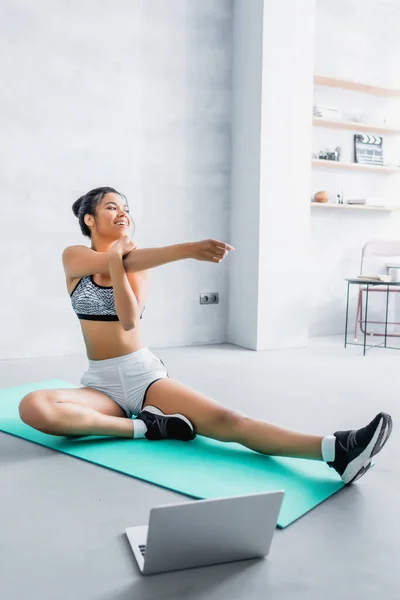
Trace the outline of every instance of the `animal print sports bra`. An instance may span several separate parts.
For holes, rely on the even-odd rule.
[[[72,306],[79,319],[101,321],[120,321],[116,310],[113,286],[101,286],[93,281],[93,276],[89,275],[81,278],[71,294],[70,294]],[[142,319],[143,314],[139,317]]]

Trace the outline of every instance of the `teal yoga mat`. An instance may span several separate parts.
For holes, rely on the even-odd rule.
[[[194,441],[187,443],[170,440],[155,442],[144,440],[130,440],[96,436],[71,439],[44,434],[24,424],[19,418],[18,405],[24,395],[37,389],[75,388],[79,387],[59,379],[53,379],[0,390],[0,430],[19,437],[70,455],[196,498],[207,499],[283,489],[285,494],[277,525],[282,528],[287,526],[342,488],[344,484],[334,470],[330,469],[323,462],[299,459],[267,457],[232,443],[223,443],[198,436]]]

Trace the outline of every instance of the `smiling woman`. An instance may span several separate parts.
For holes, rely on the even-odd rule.
[[[171,262],[190,258],[219,264],[234,248],[217,240],[207,240],[159,248],[137,249],[136,245],[126,234],[132,224],[127,199],[112,187],[93,189],[73,203],[73,212],[78,218],[82,233],[91,239],[91,248],[73,245],[63,251],[63,263],[72,305],[80,321],[90,367],[81,378],[81,389],[41,390],[27,394],[20,403],[20,415],[24,422],[46,433],[65,436],[102,435],[155,439],[170,438],[186,441],[192,440],[198,433],[216,440],[239,443],[259,453],[323,460],[337,471],[345,483],[355,481],[370,468],[372,456],[379,452],[390,436],[392,425],[391,417],[381,411],[364,429],[338,431],[334,435],[320,436],[290,430],[246,416],[228,408],[177,381],[170,380],[163,362],[143,345],[141,338],[141,316],[150,290],[149,269]]]
[[[79,222],[82,233],[91,240],[91,246],[68,246],[62,256],[67,288],[71,298],[72,307],[79,318],[90,366],[81,379],[82,388],[78,390],[61,390],[39,391],[28,395],[21,401],[20,412],[22,420],[38,429],[57,435],[101,434],[128,437],[170,437],[187,441],[195,436],[194,427],[185,416],[178,414],[166,416],[157,408],[148,406],[143,410],[147,392],[153,384],[169,378],[163,362],[143,345],[141,337],[141,318],[150,290],[150,269],[171,262],[189,258],[217,263],[223,260],[232,247],[216,240],[179,244],[162,248],[137,249],[136,245],[127,235],[133,223],[126,197],[111,186],[92,189],[73,203],[72,209]],[[125,418],[139,414],[143,415],[134,422]]]
[[[103,241],[106,226],[114,225],[120,227],[125,231],[130,228],[131,222],[129,215],[129,207],[126,197],[115,189],[111,187],[95,188],[75,201],[72,208],[74,213],[78,218],[83,235],[90,237],[92,242],[92,248],[98,251],[102,251],[99,247],[99,242]]]

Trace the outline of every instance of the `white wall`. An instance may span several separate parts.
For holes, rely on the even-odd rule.
[[[350,0],[316,0],[315,43],[315,72],[323,75],[378,85],[391,88],[400,88],[400,72],[398,67],[400,52],[400,6],[397,0]],[[400,214],[325,210],[313,208],[311,215],[311,263],[312,283],[309,288],[311,305],[309,335],[321,335],[341,333],[344,329],[345,285],[344,278],[358,274],[361,248],[368,239],[381,237],[400,238]],[[400,175],[369,174],[347,171],[329,171],[314,169],[313,173],[310,195],[319,190],[327,190],[333,194],[343,189],[345,198],[365,197],[389,205],[400,205]],[[344,117],[351,118],[360,113],[380,116],[384,112],[392,122],[400,122],[400,100],[315,86],[315,102],[343,109]],[[343,149],[343,160],[353,160],[353,132],[315,128],[313,136],[313,151],[317,152],[319,148],[341,145]],[[383,135],[384,159],[388,162],[400,164],[400,136]],[[382,305],[375,300],[371,310],[377,315]],[[374,269],[382,269],[374,264]]]
[[[0,59],[2,66],[0,172],[2,203],[0,226],[0,278],[2,286],[0,320],[0,359],[84,352],[79,323],[70,306],[61,263],[62,249],[69,244],[91,243],[80,232],[77,220],[70,209],[74,199],[95,186],[110,185],[126,193],[137,228],[137,240],[141,246],[163,245],[211,237],[227,240],[229,195],[232,4],[230,0],[150,0],[118,0],[112,3],[84,2],[38,2],[3,0],[0,7]],[[216,265],[186,261],[154,270],[154,292],[144,317],[145,340],[152,346],[216,342],[226,340],[227,318],[227,264]],[[220,291],[221,303],[217,306],[200,306],[198,295],[204,291]]]
[[[308,316],[306,284],[309,264],[309,203],[313,58],[314,0],[282,0],[278,4],[258,0],[236,0],[234,4],[234,22],[232,148],[231,240],[237,251],[230,261],[230,308],[228,334],[229,341],[257,350],[306,345]]]
[[[260,181],[261,123],[263,35],[263,0],[235,0],[233,18],[232,134],[231,202],[230,207],[230,239],[236,250],[229,258],[229,312],[228,339],[232,343],[249,348],[257,348],[259,276]]]
[[[144,318],[144,336],[151,347],[229,341],[257,349],[305,343],[306,293],[310,301],[310,335],[343,331],[344,277],[357,271],[361,246],[369,237],[398,237],[400,214],[311,211],[311,263],[307,256],[309,196],[318,189],[344,190],[346,196],[367,195],[399,205],[399,177],[316,171],[306,191],[311,146],[306,129],[308,106],[312,104],[309,83],[313,72],[400,88],[400,73],[398,69],[400,12],[396,0],[316,0],[315,37],[312,31],[312,0],[300,3],[294,0],[264,5],[263,0],[184,0],[118,1],[112,4],[57,0],[53,3],[3,0],[0,7],[0,55],[2,78],[0,101],[0,177],[3,201],[0,222],[0,273],[2,285],[0,320],[0,359],[80,352],[84,350],[79,324],[71,308],[61,264],[61,252],[66,245],[91,242],[82,237],[70,207],[76,198],[92,187],[111,185],[127,194],[137,226],[137,240],[141,246],[161,245],[214,236],[235,244],[238,251],[220,266],[186,261],[154,270],[154,290]],[[342,105],[348,112],[384,110],[393,115],[400,114],[398,101],[384,101],[365,95],[315,88],[318,102]],[[351,132],[317,130],[313,132],[313,148],[340,144],[350,158]],[[235,37],[232,174],[232,210],[229,214],[232,82],[232,23]],[[222,302],[217,306],[199,306],[198,293],[219,290]],[[399,138],[385,138],[385,156],[397,161],[400,156]],[[312,274],[310,286],[302,287],[302,277]],[[314,38],[315,70],[309,47]],[[276,149],[268,140],[268,136],[277,136]],[[289,151],[285,164],[280,157]],[[233,6],[238,18],[233,24]]]
[[[299,347],[307,345],[308,327],[308,296],[310,220],[308,202],[310,176],[311,128],[310,106],[312,101],[314,56],[313,47],[314,21],[314,0],[280,0],[279,4],[265,1],[264,9],[262,119],[260,241],[260,267],[258,349]]]
[[[256,349],[306,345],[307,332],[311,335],[340,333],[344,329],[345,276],[358,274],[361,247],[371,237],[399,237],[400,213],[383,213],[318,210],[309,206],[311,194],[324,188],[333,193],[343,190],[345,198],[364,197],[390,205],[399,205],[399,177],[310,169],[311,152],[323,147],[343,146],[343,160],[352,160],[353,132],[311,128],[311,110],[313,102],[312,73],[391,87],[400,88],[399,53],[400,7],[397,1],[316,0],[315,13],[312,1],[285,0],[279,3],[270,3],[259,0],[235,0],[233,66],[231,241],[238,251],[230,262],[230,307],[228,341]],[[356,112],[387,114],[388,118],[399,123],[399,101],[316,86],[314,102],[339,106],[350,120]],[[384,136],[385,161],[398,164],[400,157],[399,137]],[[374,299],[370,315],[376,315],[380,307]]]

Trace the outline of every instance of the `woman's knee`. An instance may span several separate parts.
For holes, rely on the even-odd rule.
[[[44,392],[35,391],[29,393],[23,397],[19,405],[19,412],[21,420],[25,423],[33,427],[42,429],[51,427],[52,421],[52,411],[51,402]]]
[[[221,409],[213,414],[210,425],[216,433],[220,441],[237,441],[244,424],[248,419],[246,416],[237,411],[226,409]]]

